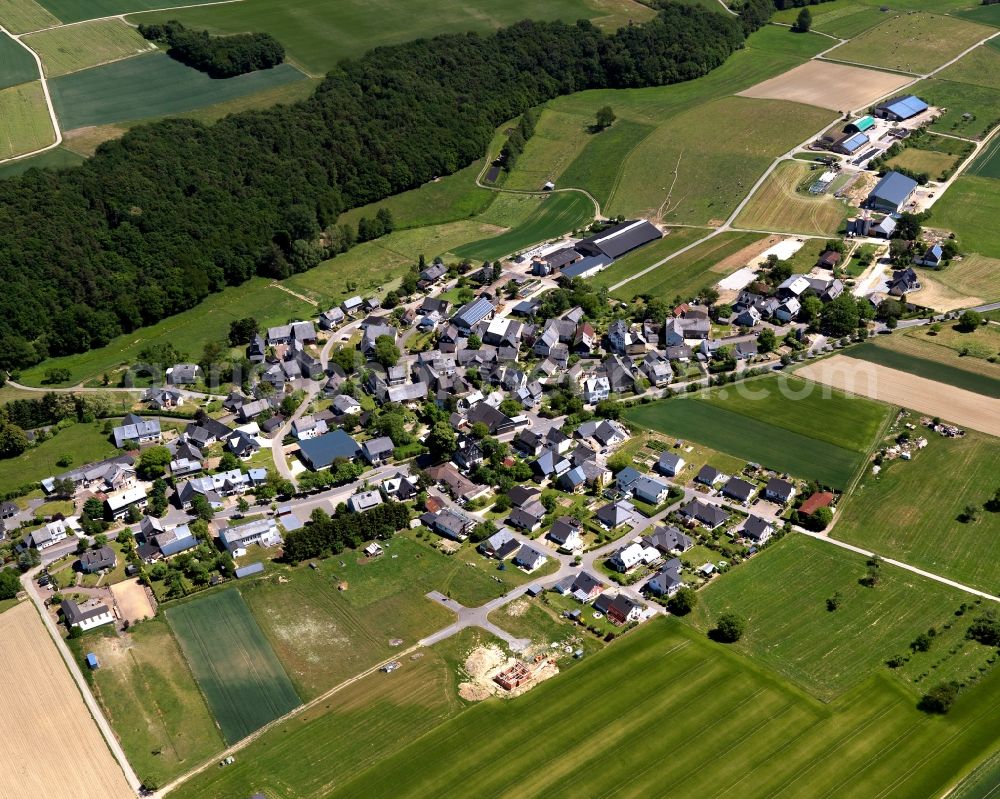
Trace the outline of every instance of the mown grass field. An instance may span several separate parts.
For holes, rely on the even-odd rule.
[[[661,239],[630,253],[615,261],[607,268],[595,276],[588,278],[588,282],[598,286],[609,287],[622,280],[641,271],[667,256],[707,235],[708,229],[679,227],[670,229]]]
[[[948,109],[931,124],[929,130],[976,139],[981,138],[990,129],[1000,116],[1000,89],[981,85],[933,78],[920,82],[911,88],[912,92],[924,99],[933,106]]]
[[[37,65],[29,52],[8,35],[0,33],[0,89],[2,89],[37,80],[39,76]]]
[[[37,80],[0,90],[0,119],[4,120],[0,132],[0,158],[7,158],[35,151],[53,143],[55,139],[55,135],[45,102],[41,82]]]
[[[628,283],[613,292],[613,296],[627,300],[644,293],[671,301],[677,296],[686,299],[693,297],[703,288],[716,283],[727,274],[735,271],[744,264],[737,263],[723,270],[716,269],[720,263],[763,238],[763,234],[743,232],[726,232],[718,235],[664,264],[651,272]]]
[[[55,169],[79,165],[83,161],[83,157],[62,147],[58,147],[28,158],[0,165],[0,180],[22,174],[32,168],[45,169]]]
[[[1000,50],[991,45],[995,39],[985,45],[977,47],[954,64],[937,74],[938,79],[990,87],[1000,90]]]
[[[687,397],[661,401],[628,409],[625,417],[632,423],[672,436],[697,441],[722,452],[803,478],[812,479],[835,488],[844,488],[863,461],[867,446],[874,442],[874,431],[885,417],[888,410],[867,400],[857,405],[858,400],[834,393],[824,399],[819,390],[808,391],[802,381],[789,381],[792,394],[784,397],[774,380],[759,380],[714,392],[703,398]],[[794,392],[803,392],[803,398],[794,399]]]
[[[952,638],[962,639],[970,618],[958,623],[953,611],[971,598],[962,592],[891,566],[881,567],[879,584],[874,588],[862,587],[857,581],[867,573],[866,557],[794,533],[765,549],[759,555],[700,592],[700,601],[690,620],[698,628],[707,632],[722,612],[735,612],[747,619],[747,631],[736,647],[747,655],[792,680],[823,701],[830,701],[876,672],[890,673],[911,685],[920,673],[956,643]],[[986,661],[990,649],[977,644],[938,665],[936,679],[964,679]],[[935,641],[930,652],[914,655],[906,666],[891,672],[885,665],[886,659],[909,652],[909,642],[932,626],[941,631],[941,640]],[[836,593],[842,595],[839,609],[830,612],[825,601]],[[956,629],[943,630],[945,623]]]
[[[70,378],[65,385],[71,385],[99,378],[106,373],[113,373],[136,362],[139,352],[151,344],[171,343],[181,352],[195,359],[199,357],[206,342],[227,338],[230,321],[249,316],[255,317],[264,327],[315,316],[315,306],[271,285],[271,281],[257,277],[238,287],[231,287],[210,296],[195,308],[170,317],[156,324],[118,337],[105,347],[74,355],[50,359],[21,373],[21,382],[27,385],[41,385],[47,371],[54,366],[70,369]]]
[[[894,169],[900,167],[916,172],[924,172],[933,180],[939,179],[940,175],[952,169],[956,164],[958,159],[954,156],[946,153],[908,147],[900,153],[889,160],[887,166]]]
[[[808,178],[816,179],[821,174],[820,170],[811,170],[809,165],[796,161],[788,160],[779,164],[733,223],[736,227],[764,230],[822,235],[833,235],[840,229],[848,211],[847,204],[826,194],[816,196],[797,190]]]
[[[934,225],[955,232],[963,251],[980,254],[992,258],[1000,258],[1000,228],[994,223],[1000,216],[1000,192],[995,179],[968,175],[963,175],[955,181],[944,195],[934,206]],[[995,275],[992,292],[996,293]]]
[[[897,13],[893,11],[887,13],[873,7],[847,6],[837,10],[843,13],[822,14],[816,17],[813,27],[815,30],[846,39],[854,38],[884,21],[888,15]]]
[[[160,617],[133,626],[125,637],[107,636],[90,638],[86,649],[98,655],[100,668],[94,671],[85,670],[94,691],[124,747],[129,760],[143,781],[162,784],[186,769],[199,763],[224,747],[222,738],[168,624]]]
[[[45,8],[32,0],[0,0],[0,24],[9,31],[13,33],[23,33],[37,30],[59,24],[60,20],[55,17]]]
[[[924,74],[940,66],[991,33],[989,28],[957,18],[921,11],[892,17],[852,39],[829,53],[828,58],[919,74]]]
[[[46,76],[52,78],[132,56],[155,48],[133,28],[120,19],[104,19],[45,31],[24,37],[24,42],[34,50],[41,59]]]
[[[578,156],[572,161],[558,179],[565,185],[583,188],[595,197],[602,206],[606,205],[617,189],[622,173],[621,153],[626,158],[643,139],[655,130],[655,126],[624,119],[615,123],[612,127],[592,136]]]
[[[510,0],[502,4],[479,0],[443,3],[438,0],[416,0],[403,6],[383,0],[374,3],[363,0],[249,0],[239,4],[168,10],[129,18],[132,23],[179,20],[186,25],[219,34],[228,34],[249,31],[268,31],[284,44],[291,59],[313,75],[323,75],[344,58],[357,56],[372,48],[445,33],[483,32],[524,19],[560,19],[571,22],[587,17],[606,29],[615,29],[631,20],[638,22],[651,18],[653,13],[649,8],[631,0],[553,0],[541,6],[528,0]],[[146,8],[155,8],[151,0],[140,0]],[[73,0],[48,0],[69,5]]]
[[[114,455],[117,451],[106,435],[101,432],[99,423],[78,423],[58,432],[55,436],[23,453],[15,459],[0,462],[0,493],[5,493],[25,484],[37,481],[82,465]],[[72,460],[69,467],[61,467],[56,463],[66,455]]]
[[[967,174],[983,177],[996,178],[1000,178],[1000,138],[994,138],[981,152],[969,166],[967,170]]]
[[[878,477],[866,476],[855,492],[843,503],[831,534],[835,537],[990,592],[1000,594],[1000,514],[980,510],[978,520],[965,523],[956,520],[967,504],[982,506],[998,488],[997,477],[1000,472],[1000,441],[970,430],[963,439],[947,439],[928,432],[928,446],[915,455],[912,461],[896,461],[885,465]]]
[[[64,75],[49,82],[50,91],[62,126],[66,129],[183,114],[197,109],[303,80],[303,73],[288,64],[231,78],[215,80],[196,70],[185,66],[160,51]]]
[[[538,243],[586,226],[594,219],[595,209],[590,199],[580,192],[558,192],[546,196],[536,211],[527,219],[506,232],[456,247],[453,251],[456,256],[476,262],[495,259],[526,248]],[[481,219],[490,217],[488,212]]]
[[[940,271],[931,271],[921,275],[922,284],[931,288],[933,294],[941,294],[954,303],[953,308],[965,307],[1000,298],[1000,286],[997,282],[997,276],[1000,272],[1000,259],[987,257],[973,253],[966,256]],[[923,303],[923,294],[919,292],[910,295],[914,302]]]
[[[233,743],[300,704],[292,684],[238,590],[229,589],[169,608],[164,612],[227,743]]]
[[[73,0],[37,0],[43,6],[65,23],[78,22],[99,17],[105,17],[160,8],[169,7],[172,3],[161,0],[87,0],[86,4]],[[212,2],[212,0],[178,0],[178,4],[188,6]]]
[[[518,701],[482,703],[415,741],[332,793],[332,797],[468,796],[468,775],[475,773],[477,790],[484,795],[552,796],[603,795],[637,796],[662,794],[667,785],[671,797],[935,795],[991,750],[1000,722],[996,717],[999,681],[994,675],[959,701],[948,718],[931,719],[914,708],[915,696],[884,675],[873,676],[829,707],[821,705],[734,652],[675,621],[658,619],[573,669],[572,679],[556,679],[540,686]],[[630,757],[610,756],[627,748]]]

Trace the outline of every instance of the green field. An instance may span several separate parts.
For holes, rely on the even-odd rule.
[[[975,22],[996,27],[1000,27],[1000,9],[995,4],[986,6],[980,5],[957,12],[956,15]]]
[[[1000,593],[1000,514],[981,511],[978,520],[965,523],[956,520],[966,505],[982,506],[998,488],[997,477],[1000,472],[1000,443],[994,438],[970,430],[963,439],[947,439],[928,432],[928,446],[916,454],[911,462],[897,461],[885,465],[877,478],[868,476],[838,512],[838,519],[831,534],[835,537],[996,594]]]
[[[0,165],[0,180],[22,174],[32,168],[45,169],[49,168],[53,169],[76,166],[83,162],[83,157],[64,148],[58,147],[32,157]]]
[[[77,423],[61,431],[46,441],[28,450],[15,459],[0,461],[0,494],[8,492],[22,485],[40,480],[76,467],[114,455],[117,451],[106,435],[101,432],[99,423]],[[68,468],[56,465],[65,455],[72,461]]]
[[[867,7],[854,9],[848,8],[848,12],[839,15],[831,14],[825,14],[817,17],[813,29],[842,38],[849,39],[858,36],[886,19],[887,13],[873,7]]]
[[[670,229],[665,233],[664,237],[618,259],[607,268],[595,276],[588,278],[588,282],[601,287],[608,287],[647,268],[656,262],[707,235],[711,231],[701,228],[678,227]]]
[[[37,80],[0,90],[0,120],[4,120],[0,132],[0,159],[16,156],[37,150],[52,144],[55,140],[55,135],[45,102],[41,81]]]
[[[181,352],[196,360],[200,356],[205,342],[227,338],[230,321],[249,316],[255,317],[264,327],[315,316],[315,306],[271,285],[271,281],[255,278],[240,286],[228,288],[207,298],[195,308],[170,317],[156,324],[118,337],[105,347],[74,355],[50,359],[21,373],[21,382],[27,385],[41,385],[47,370],[53,367],[63,367],[70,370],[71,376],[67,386],[99,378],[136,362],[140,351],[151,344],[171,343]]]
[[[989,87],[1000,90],[1000,51],[994,45],[995,39],[982,46],[976,48],[952,65],[938,73],[938,78],[945,80]]]
[[[737,227],[762,230],[820,235],[833,235],[841,228],[848,211],[847,204],[828,195],[813,195],[800,191],[799,187],[816,179],[821,174],[821,170],[811,170],[809,165],[793,160],[787,160],[780,163],[756,193],[734,222]]]
[[[1000,88],[933,78],[918,83],[910,89],[933,106],[947,108],[946,112],[941,114],[929,129],[937,132],[977,139],[982,137],[1000,117]]]
[[[894,169],[901,167],[919,173],[926,173],[933,180],[938,180],[942,174],[952,170],[956,165],[958,159],[954,156],[945,153],[920,149],[913,147],[908,147],[885,163],[887,167]]]
[[[1000,379],[987,368],[991,365],[970,358],[960,358],[957,352],[941,347],[935,347],[933,339],[921,340],[917,345],[904,337],[894,336],[888,341],[875,343],[868,342],[845,351],[845,355],[863,360],[994,398],[1000,398]]]
[[[142,53],[151,49],[152,45],[140,35],[136,29],[127,25],[120,19],[106,19],[53,29],[24,37],[24,42],[36,52],[42,61],[46,76],[51,78],[82,70]]]
[[[633,423],[671,436],[695,440],[719,451],[784,472],[837,488],[844,488],[862,463],[867,449],[874,441],[874,432],[884,420],[887,410],[878,404],[816,389],[807,394],[807,384],[795,379],[787,381],[789,394],[780,393],[777,378],[734,385],[708,393],[704,398],[678,398],[637,406],[626,411],[626,418]]]
[[[36,63],[29,52],[6,34],[0,34],[0,89],[2,89],[37,80],[39,75]]]
[[[829,53],[828,58],[925,75],[992,33],[991,29],[960,19],[921,11],[892,17]]]
[[[789,535],[719,581],[714,581],[700,594],[701,600],[691,619],[697,627],[707,631],[719,614],[733,610],[748,620],[748,630],[737,646],[745,654],[791,679],[822,700],[830,701],[881,669],[909,683],[941,656],[944,650],[962,640],[967,623],[954,623],[954,632],[941,626],[956,621],[954,611],[970,597],[957,590],[919,577],[901,569],[883,566],[879,583],[874,589],[861,586],[857,581],[866,574],[865,557],[801,535]],[[936,679],[965,679],[989,658],[989,649],[975,644],[936,666]],[[912,658],[906,666],[890,673],[884,664],[888,658],[908,652],[910,641],[933,625],[941,631],[931,651]],[[828,611],[825,600],[840,592],[841,606],[834,612]]]
[[[89,0],[85,3],[75,0],[38,0],[41,4],[64,23],[71,23],[99,17],[116,16],[122,14],[164,8],[173,5],[189,6],[212,2],[212,0],[178,0],[174,3],[162,0]]]
[[[237,589],[218,592],[168,609],[166,615],[195,677],[228,743],[233,743],[301,704],[292,684]]]
[[[162,784],[179,773],[200,763],[225,747],[222,738],[167,623],[160,617],[133,626],[127,636],[94,637],[88,640],[86,651],[92,651],[99,657],[100,669],[89,673],[93,690],[121,741],[131,764],[144,782]]]
[[[992,750],[999,730],[1000,681],[994,674],[958,702],[948,717],[931,719],[914,708],[916,696],[884,675],[873,676],[828,707],[814,701],[731,650],[711,643],[674,620],[657,620],[574,668],[571,678],[551,680],[515,702],[485,702],[425,735],[332,793],[331,797],[468,797],[470,774],[475,774],[476,792],[486,796],[552,797],[669,795],[673,797],[936,796]],[[303,790],[297,796],[317,795]]]
[[[344,58],[357,56],[376,46],[389,45],[444,33],[461,33],[472,30],[483,32],[527,18],[575,20],[588,17],[605,28],[615,29],[631,20],[642,21],[652,17],[651,9],[629,0],[551,0],[542,6],[529,0],[508,0],[502,4],[481,0],[442,3],[438,0],[411,0],[403,6],[388,0],[292,0],[247,0],[238,4],[169,10],[130,18],[133,23],[178,19],[186,25],[219,34],[265,31],[275,36],[286,48],[291,59],[312,74],[323,75]],[[72,0],[47,0],[47,5],[58,13],[53,3],[75,5]],[[156,0],[141,0],[145,8],[152,8]],[[119,4],[114,0],[104,0],[108,5]]]
[[[529,218],[502,234],[492,236],[457,247],[453,251],[456,256],[476,262],[498,258],[586,226],[594,219],[595,209],[589,198],[578,192],[557,192],[546,196],[539,206],[537,212],[531,214]],[[485,220],[490,219],[491,208],[480,219]]]
[[[68,130],[80,127],[182,114],[193,110],[302,80],[302,73],[288,64],[227,79],[213,79],[200,71],[187,67],[160,51],[96,67],[60,77],[49,82],[50,90],[62,127]]]
[[[995,137],[981,152],[972,163],[968,167],[966,173],[974,176],[994,178],[1000,178],[1000,137]]]
[[[763,238],[763,234],[727,231],[716,236],[669,261],[656,269],[626,284],[613,292],[613,296],[626,301],[640,294],[648,294],[672,302],[675,296],[685,300],[694,296],[703,288],[716,283],[745,264],[736,262],[724,268],[719,267],[720,263]],[[701,229],[699,233],[708,234]]]
[[[37,30],[59,24],[59,20],[50,13],[42,6],[32,0],[0,0],[0,24],[9,31],[13,33],[22,33]]]
[[[955,181],[933,209],[934,217],[933,225],[955,232],[962,250],[1000,259],[1000,228],[995,224],[1000,215],[1000,192],[994,179],[983,177],[962,175]]]

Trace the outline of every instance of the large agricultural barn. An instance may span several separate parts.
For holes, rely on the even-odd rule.
[[[875,107],[874,112],[876,116],[892,121],[904,121],[920,114],[928,109],[928,104],[914,95],[907,95],[891,99]]]
[[[867,201],[868,208],[888,214],[898,213],[900,209],[907,201],[918,185],[916,181],[906,176],[896,172],[890,172],[882,178],[869,195]]]
[[[596,235],[582,240],[576,244],[576,249],[588,256],[597,256],[604,255],[613,260],[645,244],[649,243],[662,237],[662,233],[654,226],[646,220],[624,222],[607,229]]]

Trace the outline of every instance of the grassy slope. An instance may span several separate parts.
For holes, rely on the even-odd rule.
[[[54,17],[50,12],[33,0],[0,0],[0,24],[9,31],[13,33],[22,33],[37,30],[59,24],[59,20]]]
[[[814,178],[819,176],[819,171],[811,171],[809,165],[789,160],[781,163],[757,192],[735,221],[736,227],[822,235],[832,235],[840,228],[847,213],[847,204],[834,199],[828,195],[813,196],[796,190],[811,173]]]
[[[92,673],[92,686],[125,748],[130,761],[142,780],[162,783],[219,751],[224,744],[188,666],[168,625],[161,617],[133,626],[127,638],[103,637],[92,641],[87,650],[97,653],[101,668]]]
[[[981,506],[998,487],[996,477],[1000,472],[1000,445],[996,439],[970,431],[963,439],[945,439],[931,433],[927,436],[929,444],[909,462],[900,461],[887,464],[877,478],[869,476],[840,509],[833,536],[997,594],[1000,590],[1000,514],[983,511],[977,521],[963,524],[956,519],[966,505]]]
[[[45,147],[56,140],[44,99],[41,81],[34,81],[0,90],[0,117],[3,121],[3,125],[0,129],[0,158],[6,158],[23,154]]]
[[[0,34],[0,89],[6,88],[38,79],[39,75],[37,65],[29,52],[6,34]]]
[[[19,456],[14,460],[0,461],[0,493],[4,493],[22,485],[65,471],[69,468],[86,464],[116,454],[116,448],[109,442],[107,436],[101,433],[99,423],[78,423],[61,431],[51,438]],[[64,455],[71,458],[71,467],[61,467],[56,464]]]
[[[302,73],[288,64],[227,79],[214,80],[203,73],[183,65],[160,51],[62,76],[49,82],[52,98],[62,125],[67,130],[90,125],[97,125],[136,120],[137,109],[141,109],[142,118],[155,118],[167,115],[180,115],[197,109],[303,80]]]
[[[297,706],[300,702],[288,677],[238,591],[231,589],[168,608],[166,615],[198,683],[228,743],[232,743]]]
[[[657,620],[574,669],[572,678],[548,682],[515,702],[486,702],[417,740],[334,793],[333,797],[467,796],[469,774],[475,774],[477,792],[486,795],[550,796],[661,795],[668,784],[670,797],[717,796],[813,796],[934,795],[989,751],[1000,724],[994,711],[1000,698],[996,676],[962,700],[946,719],[929,719],[914,709],[914,696],[884,676],[874,676],[830,707],[821,706],[734,653],[669,620]]]
[[[700,595],[701,600],[691,619],[698,628],[708,631],[720,613],[732,611],[747,619],[747,632],[736,648],[796,682],[818,697],[828,702],[884,667],[884,660],[907,651],[912,640],[933,625],[942,630],[942,640],[893,674],[912,684],[916,667],[927,668],[945,646],[943,625],[955,621],[954,611],[970,598],[961,592],[893,567],[882,567],[880,583],[873,589],[861,586],[857,580],[866,574],[865,557],[800,535],[789,535],[722,579],[714,580]],[[960,657],[950,658],[936,668],[939,678],[963,679],[985,661],[986,647],[974,646]],[[842,600],[837,611],[827,611],[826,600],[839,592]],[[964,636],[966,624],[962,622],[948,638]]]
[[[40,56],[47,77],[55,77],[135,55],[149,50],[151,46],[136,30],[119,19],[106,19],[45,31],[24,38],[24,42]]]
[[[1000,193],[996,179],[963,175],[956,180],[934,207],[934,226],[944,228],[955,232],[963,249],[993,258],[1000,258],[1000,230],[995,222],[1000,216]]]
[[[528,0],[513,0],[500,4],[479,0],[443,3],[438,0],[412,0],[403,6],[388,0],[314,0],[310,2],[279,0],[250,0],[236,5],[165,11],[131,18],[132,23],[178,19],[186,25],[219,33],[235,33],[247,31],[268,31],[284,44],[292,60],[313,74],[320,75],[333,68],[341,58],[356,56],[373,47],[398,43],[442,33],[458,33],[471,30],[486,31],[526,18],[576,20],[580,18],[605,18],[602,23],[614,28],[631,18],[639,21],[651,16],[648,8],[629,2],[609,15],[607,4],[584,0],[552,0],[541,6]]]

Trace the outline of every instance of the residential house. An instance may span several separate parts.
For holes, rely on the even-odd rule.
[[[56,519],[33,531],[24,536],[25,547],[33,547],[40,551],[48,548],[66,539],[71,532],[63,519]]]
[[[454,465],[450,463],[432,467],[427,470],[427,474],[436,482],[441,483],[457,501],[464,503],[489,493],[490,489],[488,486],[480,486],[474,483],[460,473]]]
[[[652,547],[648,547],[639,542],[632,542],[616,551],[608,561],[611,567],[621,573],[625,573],[641,563],[649,563],[659,559],[660,555],[659,551]]]
[[[201,368],[196,364],[177,364],[167,370],[166,374],[168,383],[172,385],[188,385],[196,383],[201,375]]]
[[[656,527],[653,532],[643,537],[643,544],[654,547],[664,555],[671,553],[683,553],[690,549],[694,544],[693,540],[674,526]]]
[[[83,553],[79,558],[80,569],[83,573],[92,574],[100,571],[104,569],[112,569],[116,566],[117,560],[116,554],[113,549],[107,546],[103,546],[96,549],[90,549]]]
[[[142,398],[144,402],[148,403],[152,409],[159,410],[170,410],[183,405],[184,399],[180,391],[168,388],[158,388],[154,387],[149,389],[144,393]]]
[[[271,346],[296,342],[303,344],[315,342],[317,338],[313,323],[309,321],[300,321],[293,323],[269,328],[267,332],[267,342]]]
[[[913,261],[920,265],[930,267],[938,267],[944,262],[944,251],[940,244],[934,244],[929,248],[920,256]]]
[[[484,401],[475,404],[467,413],[466,420],[470,426],[480,422],[486,425],[491,435],[497,435],[511,431],[515,428],[515,421],[488,403]]]
[[[755,515],[750,515],[745,521],[738,531],[741,536],[750,540],[759,545],[765,543],[773,533],[774,529],[771,523],[764,519]]]
[[[711,531],[718,528],[730,518],[730,514],[718,506],[697,500],[693,500],[679,510],[679,515],[687,520],[700,523]]]
[[[359,296],[353,296],[341,302],[340,309],[346,316],[351,316],[362,311],[363,299]]]
[[[538,569],[546,562],[547,558],[544,554],[528,544],[522,545],[513,559],[513,563],[530,573]]]
[[[346,316],[345,312],[339,307],[334,307],[319,315],[318,319],[321,329],[328,330],[334,330],[344,323]]]
[[[147,516],[143,518],[137,539],[139,543],[138,554],[144,561],[149,562],[172,556],[179,553],[196,547],[198,543],[197,539],[186,524],[176,526],[169,530],[164,530],[159,520]]]
[[[563,516],[556,519],[548,533],[547,538],[557,544],[560,551],[571,553],[583,549],[582,526],[579,520],[570,516]]]
[[[600,525],[607,530],[612,530],[623,525],[635,523],[635,509],[629,502],[622,500],[605,505],[598,510],[595,517]]]
[[[252,364],[258,364],[262,363],[266,360],[267,352],[267,347],[263,337],[258,334],[253,337],[246,349],[246,354],[248,361]]]
[[[679,559],[674,558],[664,564],[656,574],[646,582],[645,588],[653,595],[671,597],[685,585],[680,575],[681,563]]]
[[[630,492],[635,482],[642,478],[642,473],[633,467],[629,466],[621,470],[615,477],[616,486],[619,491],[627,493]]]
[[[633,497],[654,506],[658,506],[667,500],[669,493],[669,488],[666,484],[651,478],[644,476],[634,482],[631,488]]]
[[[678,455],[668,451],[661,452],[657,465],[657,471],[666,476],[671,477],[676,477],[683,469],[686,463],[684,459]]]
[[[104,502],[107,512],[115,519],[122,519],[126,517],[132,508],[139,509],[145,508],[147,503],[146,490],[141,486],[135,486],[130,488],[108,494]]]
[[[452,508],[445,508],[437,512],[427,512],[420,517],[421,523],[441,535],[457,541],[464,541],[475,526],[477,521]]]
[[[795,495],[795,487],[791,482],[775,477],[769,479],[765,486],[764,493],[765,499],[779,503],[783,505],[787,504]]]
[[[122,425],[113,428],[112,432],[116,447],[120,449],[130,448],[153,442],[158,442],[162,440],[162,434],[159,420],[153,419],[148,420],[131,413],[125,416]]]
[[[517,507],[523,507],[537,499],[541,493],[539,489],[532,486],[516,485],[507,492],[507,496],[511,499],[512,506]]]
[[[634,334],[626,321],[619,319],[612,322],[609,328],[608,335],[609,344],[612,351],[624,355],[635,356],[644,353],[646,345],[644,339]]]
[[[243,460],[247,460],[260,450],[261,446],[256,437],[243,430],[236,430],[230,437],[226,439],[225,449],[233,454],[237,457]]]
[[[583,489],[587,483],[586,473],[582,467],[578,466],[570,469],[559,476],[557,483],[559,487],[568,492],[574,493],[579,490]]]
[[[318,437],[301,441],[300,445],[299,456],[310,469],[316,471],[330,467],[338,459],[350,460],[358,456],[361,452],[361,448],[355,440],[341,429],[336,429]]]
[[[711,487],[727,477],[712,466],[706,464],[699,471],[695,478],[695,482]]]
[[[378,490],[370,490],[368,491],[360,492],[353,495],[348,499],[347,506],[350,511],[357,513],[362,513],[383,504],[382,496]]]
[[[628,434],[619,423],[609,420],[603,420],[598,425],[591,437],[594,441],[598,442],[604,449],[611,449],[625,442],[629,438]]]
[[[304,441],[318,438],[328,432],[328,426],[326,422],[318,419],[313,415],[305,415],[293,421],[291,428],[292,435],[300,441]]]
[[[642,616],[644,609],[642,605],[623,593],[618,593],[610,602],[603,612],[612,623],[618,626],[638,622]],[[595,602],[595,609],[598,603]]]
[[[641,371],[645,374],[652,386],[659,388],[669,384],[672,378],[672,369],[668,361],[656,352],[651,352],[647,354],[640,367]]]
[[[508,529],[503,528],[480,543],[478,547],[479,551],[488,557],[492,557],[498,560],[504,560],[518,550],[521,546]]]
[[[265,547],[273,547],[283,542],[275,520],[271,518],[262,518],[239,525],[227,527],[221,531],[219,537],[220,541],[230,553],[237,549],[245,549],[248,545],[255,544]]]
[[[490,300],[484,297],[479,297],[466,304],[452,317],[452,321],[459,331],[467,336],[477,324],[491,318],[496,310]]]
[[[610,385],[607,376],[595,376],[585,380],[582,387],[582,391],[584,402],[588,404],[595,404],[608,398],[610,394]]]
[[[334,400],[331,407],[337,416],[350,415],[359,415],[362,410],[362,406],[360,402],[350,395],[344,394],[340,394]]]
[[[582,571],[575,576],[570,576],[556,586],[556,590],[564,594],[569,594],[582,603],[590,602],[596,598],[604,587],[603,583],[588,572]]]
[[[779,321],[788,322],[792,321],[796,319],[801,309],[801,302],[795,297],[789,297],[782,302],[775,311],[774,315]]]
[[[540,501],[532,500],[523,506],[512,508],[509,514],[508,519],[511,525],[520,529],[530,532],[534,532],[540,528],[546,512],[544,507]]]
[[[377,466],[386,462],[392,457],[394,450],[394,445],[392,439],[386,436],[382,436],[367,441],[363,443],[361,449],[363,457],[373,466]]]
[[[83,632],[100,626],[114,622],[114,617],[110,609],[104,604],[95,599],[88,600],[81,605],[67,599],[60,604],[64,620],[68,628],[78,628]]]
[[[901,297],[906,294],[920,289],[920,282],[917,274],[912,268],[908,267],[907,268],[893,271],[891,278],[888,282],[888,293],[894,297]]]
[[[416,497],[419,491],[419,485],[416,478],[405,475],[401,472],[397,472],[393,477],[388,478],[381,483],[381,490],[385,496],[399,501],[407,501]]]

